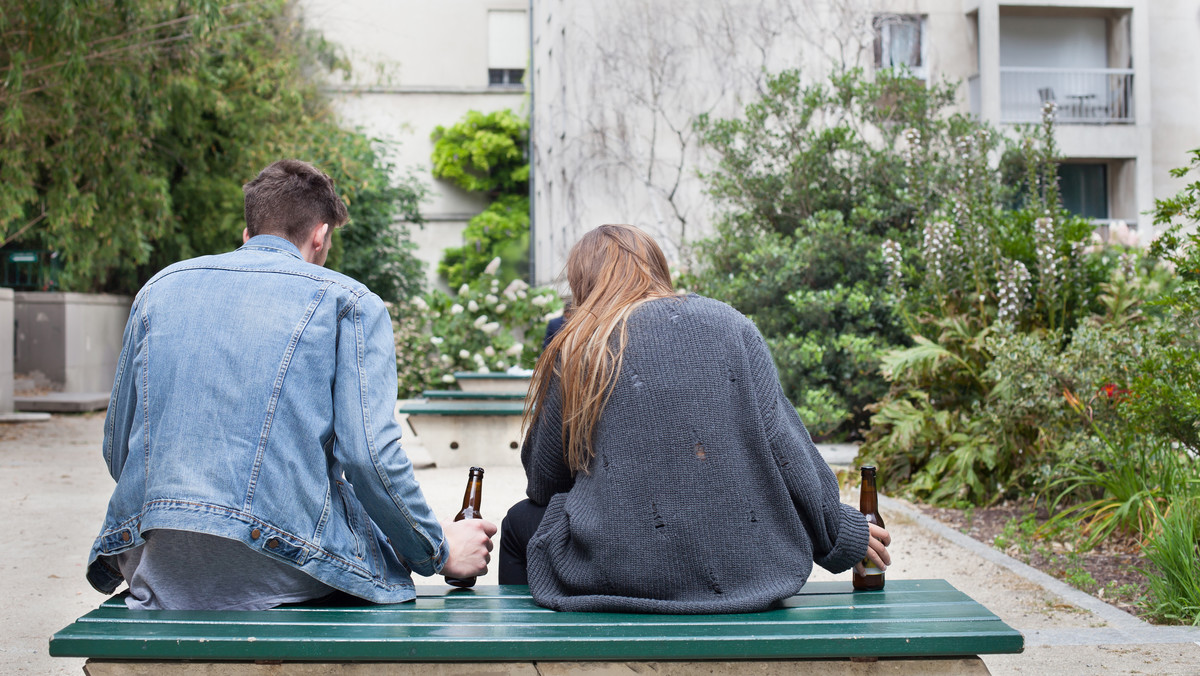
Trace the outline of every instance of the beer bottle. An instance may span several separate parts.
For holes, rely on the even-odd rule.
[[[458,521],[466,519],[476,519],[483,518],[480,511],[482,491],[482,485],[484,470],[479,467],[470,467],[468,481],[466,487],[461,511],[455,516],[454,521]],[[474,587],[477,577],[461,578],[456,578],[446,577],[447,584],[457,587],[466,588]]]
[[[872,466],[862,466],[861,471],[860,502],[860,510],[865,516],[868,524],[874,524],[882,528],[886,528],[878,510],[878,502],[876,486],[876,468]],[[883,571],[878,568],[870,558],[866,557],[862,561],[866,574],[861,576],[856,569],[852,574],[852,582],[854,590],[861,591],[883,590],[885,581]]]

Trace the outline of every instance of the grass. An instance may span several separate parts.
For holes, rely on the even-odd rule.
[[[1154,617],[1161,621],[1200,625],[1200,497],[1178,502],[1161,520],[1161,529],[1152,535],[1143,551],[1156,570],[1144,572],[1149,582],[1149,610]]]

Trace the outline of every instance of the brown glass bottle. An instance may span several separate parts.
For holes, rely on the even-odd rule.
[[[482,518],[480,510],[481,505],[482,487],[484,469],[479,467],[471,467],[469,473],[461,511],[455,516],[454,521],[458,521],[466,519],[477,519]],[[446,583],[456,587],[467,588],[474,587],[477,577],[461,578],[445,577]]]
[[[876,484],[876,468],[872,466],[862,466],[861,471],[860,502],[860,510],[865,516],[868,524],[875,524],[881,528],[885,528],[884,522],[878,511],[878,502]],[[853,588],[858,591],[864,591],[883,590],[885,582],[884,573],[868,558],[862,559],[867,575],[861,575],[855,570],[852,574],[852,580]]]

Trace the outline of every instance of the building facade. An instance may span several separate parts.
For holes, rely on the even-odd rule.
[[[412,171],[430,190],[421,210],[426,225],[411,232],[420,257],[426,264],[427,286],[437,285],[436,266],[445,247],[462,246],[462,234],[468,220],[486,207],[486,198],[432,177],[430,156],[434,147],[430,135],[438,125],[451,126],[470,110],[489,112],[506,108],[526,113],[527,95],[523,81],[529,58],[528,0],[450,0],[436,3],[422,0],[356,0],[350,3],[327,0],[300,0],[300,8],[306,28],[316,30],[342,50],[352,63],[351,79],[331,78],[327,86],[344,121],[383,141],[398,172]]]
[[[762,85],[762,72],[798,67],[815,81],[833,68],[907,66],[920,78],[961,82],[959,107],[1003,130],[1038,121],[1045,102],[1057,105],[1057,141],[1064,157],[1059,176],[1066,208],[1104,224],[1118,219],[1135,227],[1144,243],[1156,236],[1147,214],[1156,199],[1174,195],[1184,184],[1169,171],[1188,162],[1187,151],[1200,146],[1200,49],[1200,0],[613,0],[603,3],[532,0],[532,132],[534,274],[538,284],[554,281],[569,249],[582,232],[604,222],[631,222],[652,232],[676,260],[685,257],[688,247],[711,232],[713,206],[704,193],[701,175],[709,165],[690,125],[697,115],[736,116]]]

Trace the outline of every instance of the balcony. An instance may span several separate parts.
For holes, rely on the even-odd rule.
[[[1001,123],[1023,123],[1040,122],[1043,104],[1051,101],[1057,104],[1057,123],[1062,124],[1130,124],[1134,123],[1133,88],[1134,71],[1130,69],[1086,68],[1000,67]]]

